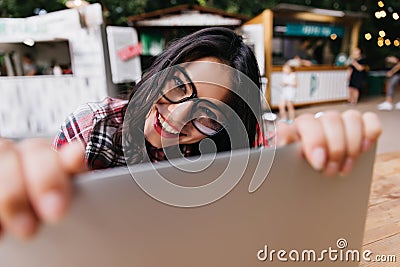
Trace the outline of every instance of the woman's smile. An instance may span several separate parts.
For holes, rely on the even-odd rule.
[[[186,134],[181,133],[181,132],[178,128],[173,125],[172,125],[161,115],[157,109],[156,110],[154,120],[154,128],[158,134],[165,138],[176,138],[180,136],[184,136]]]

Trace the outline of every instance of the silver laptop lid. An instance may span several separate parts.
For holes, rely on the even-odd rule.
[[[254,174],[257,164],[274,156],[274,150],[251,150],[246,171],[231,191],[218,200],[202,206],[186,208],[164,203],[150,196],[141,189],[125,167],[89,173],[78,178],[72,208],[63,222],[56,226],[43,226],[37,238],[27,243],[18,241],[8,235],[0,241],[1,266],[138,266],[142,267],[177,266],[304,266],[327,266],[334,262],[339,266],[358,266],[358,261],[340,261],[340,255],[345,255],[348,251],[360,249],[363,236],[375,150],[361,155],[352,173],[345,177],[326,177],[312,169],[302,157],[299,145],[291,145],[277,150],[269,175],[261,172]],[[220,153],[209,168],[195,174],[178,170],[169,163],[159,163],[156,170],[149,164],[137,165],[132,176],[157,180],[160,173],[174,183],[183,186],[199,186],[209,183],[216,175],[220,176],[230,162],[239,166],[249,155],[248,151],[235,151],[231,153]],[[250,193],[251,184],[262,184],[256,191]],[[196,162],[200,165],[210,159],[206,158]],[[337,250],[331,258],[327,250]],[[177,165],[186,166],[178,160]]]

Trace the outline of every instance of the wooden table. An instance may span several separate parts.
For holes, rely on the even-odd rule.
[[[375,164],[370,197],[363,244],[363,250],[369,250],[373,252],[372,258],[376,255],[395,255],[397,262],[362,262],[359,266],[400,266],[400,152],[394,153],[385,153],[377,156]]]

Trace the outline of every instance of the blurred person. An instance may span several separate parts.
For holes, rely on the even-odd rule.
[[[326,44],[326,41],[324,40],[319,40],[315,43],[315,47],[313,51],[313,57],[317,65],[318,64],[323,64],[324,62],[324,48]]]
[[[224,28],[216,27],[201,30],[174,42],[158,56],[152,66],[133,90],[128,100],[107,98],[103,101],[84,105],[68,117],[62,125],[53,145],[57,151],[53,150],[46,141],[38,139],[25,140],[19,143],[0,138],[0,228],[20,238],[27,238],[33,236],[41,223],[58,223],[67,210],[71,199],[71,176],[89,169],[100,169],[150,161],[154,162],[166,160],[165,152],[170,142],[177,142],[184,157],[199,154],[199,142],[206,138],[213,140],[218,151],[231,150],[227,129],[237,127],[233,118],[220,110],[220,106],[223,102],[237,115],[246,132],[246,137],[241,141],[251,147],[258,146],[259,127],[256,117],[261,117],[260,78],[258,66],[253,52],[234,31]],[[368,150],[377,140],[382,130],[377,115],[370,112],[363,114],[353,109],[342,113],[330,111],[317,118],[311,114],[300,115],[291,126],[281,122],[277,128],[278,145],[284,145],[299,141],[305,158],[314,169],[328,175],[350,172],[359,154]],[[255,84],[256,92],[241,84],[231,72],[221,75],[206,68],[204,75],[216,75],[233,88],[228,88],[208,83],[191,81],[202,62],[218,64],[236,69],[247,76]],[[160,70],[173,69],[167,77],[159,76]],[[124,142],[124,152],[121,134],[124,128],[128,134]],[[246,103],[252,103],[256,107],[254,112]],[[130,156],[124,157],[125,147]]]
[[[36,64],[35,64],[32,56],[28,53],[27,53],[22,56],[22,64],[23,72],[24,76],[33,76],[38,74],[38,68]]]
[[[308,39],[304,39],[301,44],[298,48],[296,54],[297,55],[302,59],[312,61],[313,59],[313,55],[314,49],[312,44],[310,40]]]
[[[391,68],[399,62],[399,58],[398,58],[395,56],[390,55],[392,56],[387,56],[385,59],[385,66],[387,66]]]
[[[385,101],[377,106],[378,110],[390,111],[394,108],[398,110],[400,110],[400,102],[399,102],[394,105],[393,103],[394,91],[396,86],[400,81],[400,62],[399,58],[395,59],[392,57],[389,59],[395,64],[388,72],[387,70],[386,76],[388,80],[386,84],[386,97]]]
[[[350,62],[347,74],[348,85],[349,91],[349,95],[348,102],[351,104],[357,104],[359,99],[360,91],[362,90],[366,77],[366,73],[367,67],[365,58],[362,56],[362,52],[360,48],[354,48],[354,49],[350,58]]]
[[[294,58],[290,59],[286,62],[286,64],[292,67],[310,66],[312,65],[312,62],[309,60],[303,59],[298,55],[297,54]]]
[[[288,64],[293,67],[310,66],[313,64],[312,61],[312,53],[313,53],[311,41],[308,39],[304,39],[301,43],[301,44],[297,46],[296,51],[295,49],[294,57],[288,60],[287,63]]]
[[[281,121],[291,123],[295,120],[295,111],[293,103],[295,99],[297,84],[297,76],[294,68],[288,64],[284,64],[282,68],[281,94],[280,99],[279,109],[280,117]],[[288,110],[288,116],[286,111],[286,107]]]

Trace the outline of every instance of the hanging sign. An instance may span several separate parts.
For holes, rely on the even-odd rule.
[[[336,34],[339,38],[343,36],[344,32],[344,28],[343,27],[333,26],[324,25],[302,24],[287,23],[286,28],[285,35],[290,36],[305,36],[324,37],[328,37],[332,34]]]

